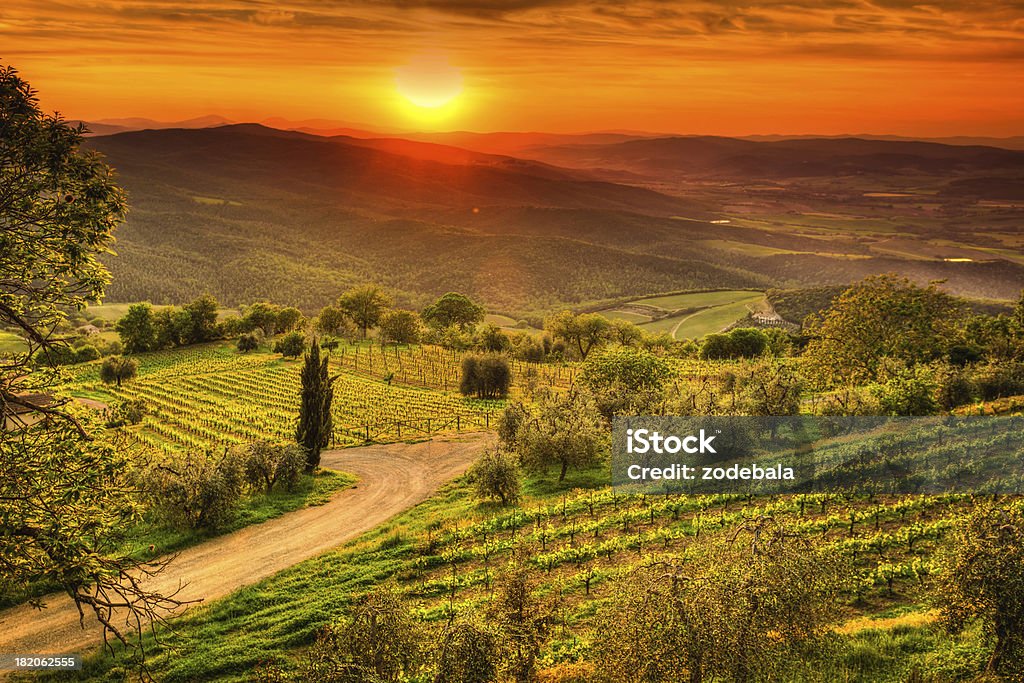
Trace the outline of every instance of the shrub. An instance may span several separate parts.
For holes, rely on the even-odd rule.
[[[275,353],[280,353],[285,357],[295,358],[301,355],[304,351],[306,345],[304,335],[299,332],[290,332],[275,343],[274,350]]]
[[[245,333],[240,335],[237,342],[237,349],[241,352],[246,353],[257,349],[259,345],[259,341],[256,335],[252,333]]]
[[[514,503],[519,499],[521,488],[518,465],[514,457],[504,450],[498,449],[486,450],[480,457],[469,472],[469,476],[474,485],[477,496],[482,499],[498,499],[503,506]]]
[[[980,621],[994,641],[994,647],[985,672],[1001,676],[1006,680],[1024,680],[1024,508],[1018,502],[1002,508],[989,506],[980,507],[962,520],[945,550],[939,556],[940,571],[935,598],[943,625],[952,632],[960,632],[972,622]]]
[[[420,636],[411,613],[392,590],[378,590],[362,598],[349,619],[325,627],[308,653],[301,680],[323,683],[379,683],[406,680],[405,676],[418,668],[421,660],[421,647]]]
[[[918,416],[936,414],[939,406],[936,399],[938,385],[929,367],[920,365],[912,367],[885,367],[882,371],[882,381],[872,386],[871,391],[880,404],[882,414],[898,416]]]
[[[441,635],[437,655],[437,673],[433,683],[488,683],[496,680],[499,666],[501,650],[499,638],[489,627],[480,621],[464,619],[447,624]]]
[[[145,402],[141,399],[123,400],[114,405],[110,410],[108,420],[105,425],[109,428],[115,428],[131,424],[135,425],[140,423],[145,412]]]

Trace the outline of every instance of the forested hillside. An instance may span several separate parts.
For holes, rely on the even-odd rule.
[[[883,248],[873,248],[875,238],[829,240],[809,229],[719,218],[729,210],[721,188],[668,195],[643,187],[588,180],[586,173],[423,143],[326,138],[250,125],[193,130],[149,130],[89,138],[88,144],[108,156],[134,208],[118,235],[115,255],[104,257],[114,276],[107,300],[179,303],[209,292],[229,306],[267,298],[312,310],[326,304],[337,290],[357,281],[375,280],[395,290],[402,304],[417,308],[444,291],[460,288],[498,310],[520,317],[569,305],[683,289],[845,284],[875,272],[901,272],[921,282],[946,278],[952,291],[976,297],[1013,298],[1024,279],[1024,265],[994,248],[975,259],[912,258],[892,245],[886,224],[877,228]]]

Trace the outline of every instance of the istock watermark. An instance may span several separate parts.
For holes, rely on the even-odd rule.
[[[723,416],[704,417],[632,416],[613,420],[612,477],[614,486],[634,491],[708,493],[793,493],[843,490],[874,493],[1019,493],[1024,491],[1024,418],[1018,416],[840,417],[801,416],[783,417]]]

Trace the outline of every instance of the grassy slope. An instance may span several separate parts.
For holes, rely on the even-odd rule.
[[[543,656],[547,665],[573,655],[592,638],[593,617],[606,600],[615,581],[634,564],[677,552],[699,552],[700,536],[694,537],[695,524],[700,524],[705,537],[719,529],[724,533],[770,506],[774,513],[807,525],[807,536],[817,542],[843,543],[847,537],[847,513],[841,504],[825,509],[810,505],[806,517],[797,515],[796,499],[755,499],[748,505],[738,498],[706,509],[687,498],[655,500],[656,508],[638,498],[614,498],[599,483],[607,476],[602,469],[571,473],[565,488],[549,477],[530,477],[521,511],[515,513],[475,501],[465,480],[450,483],[431,499],[335,550],[303,563],[209,605],[193,610],[154,652],[153,665],[160,681],[249,680],[254,667],[270,660],[290,667],[323,624],[343,616],[354,598],[379,585],[395,582],[430,629],[441,625],[449,615],[451,560],[457,563],[456,611],[473,609],[488,598],[487,585],[517,543],[527,546],[534,578],[542,594],[561,593],[567,629],[557,633]],[[921,592],[916,579],[899,579],[891,596],[881,585],[845,607],[838,636],[841,654],[814,666],[812,680],[901,680],[912,667],[922,667],[956,643],[939,632],[919,604]],[[955,513],[959,504],[931,500],[903,512],[894,500],[884,509],[878,532],[865,517],[858,528],[858,538],[891,538],[907,525],[936,523]],[[596,570],[590,595],[585,595],[573,551],[612,543],[612,557],[584,557],[582,565]],[[892,562],[927,557],[936,541],[922,540],[911,553],[897,545],[887,547],[886,560]],[[91,659],[82,678],[93,680],[110,678],[121,664],[105,656]],[[486,539],[495,548],[489,563],[481,558],[481,529],[489,529]],[[540,548],[539,529],[549,529],[546,553]],[[866,552],[861,557],[866,572],[878,560]],[[864,501],[851,507],[867,514],[872,508]],[[519,527],[514,539],[510,519]]]

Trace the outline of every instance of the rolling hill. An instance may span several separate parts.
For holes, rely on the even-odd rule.
[[[538,316],[555,308],[695,288],[763,288],[846,283],[870,273],[897,271],[921,281],[946,278],[952,291],[975,297],[1011,298],[1024,282],[1024,265],[1001,253],[995,241],[973,259],[949,262],[940,250],[930,259],[873,251],[869,243],[836,230],[827,233],[722,219],[738,190],[727,187],[704,193],[667,194],[645,187],[593,180],[591,173],[509,156],[396,138],[325,137],[249,124],[205,128],[145,130],[89,138],[88,145],[106,155],[129,194],[132,213],[118,234],[117,254],[106,259],[114,278],[107,300],[178,303],[208,291],[229,307],[265,298],[314,310],[357,281],[377,281],[394,291],[400,306],[420,307],[444,291],[461,290],[484,301],[491,309],[517,317]],[[741,149],[761,143],[715,140],[707,143],[707,165],[726,148]]]

